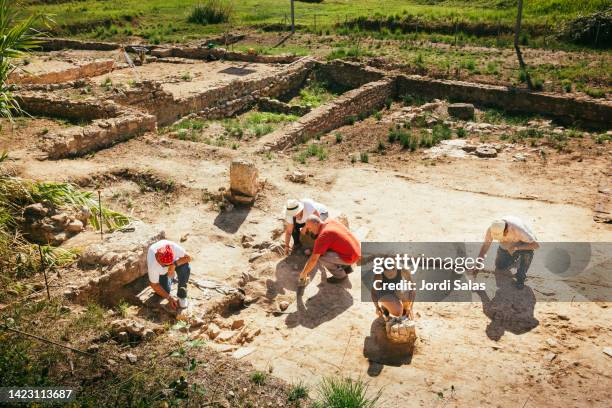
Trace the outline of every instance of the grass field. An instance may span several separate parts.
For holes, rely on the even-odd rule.
[[[118,40],[136,35],[154,42],[183,41],[200,38],[204,35],[223,32],[229,28],[248,26],[263,27],[267,25],[283,26],[289,20],[289,0],[255,0],[227,1],[234,9],[234,16],[229,23],[204,26],[187,21],[190,11],[200,0],[133,0],[111,1],[59,1],[53,4],[37,0],[26,0],[27,8],[31,11],[38,11],[52,14],[56,24],[52,31],[56,34]],[[388,16],[416,16],[425,26],[428,22],[451,21],[511,25],[515,16],[516,0],[382,0],[325,0],[321,3],[306,3],[295,1],[297,21],[301,28],[318,31],[331,30],[345,22],[361,17]],[[524,20],[527,30],[530,25],[555,26],[561,21],[583,14],[603,9],[609,4],[609,0],[528,0],[525,6]]]

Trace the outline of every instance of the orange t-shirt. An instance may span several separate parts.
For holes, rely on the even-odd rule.
[[[361,256],[360,244],[356,237],[342,224],[335,220],[331,219],[323,223],[318,236],[315,241],[313,252],[315,254],[322,255],[328,251],[336,252],[340,257],[344,261],[348,264],[353,264],[358,261]]]

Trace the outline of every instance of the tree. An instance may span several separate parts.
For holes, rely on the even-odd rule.
[[[523,0],[518,0],[517,12],[517,16],[515,26],[514,41],[514,45],[519,63],[519,66],[522,73],[524,73],[527,84],[529,90],[533,90],[533,85],[526,65],[522,56],[519,44],[520,33],[522,20]]]
[[[14,71],[16,67],[12,61],[16,58],[22,58],[39,45],[40,41],[35,38],[42,33],[34,28],[37,24],[46,22],[46,17],[38,13],[23,17],[18,10],[16,1],[12,0],[0,0],[0,118],[7,118],[11,120],[14,112],[20,112],[19,106],[13,95],[11,88],[7,83],[9,75]]]

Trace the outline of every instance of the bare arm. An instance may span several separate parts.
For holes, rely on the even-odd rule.
[[[374,282],[378,281],[382,281],[382,276],[379,274],[375,274],[372,284],[371,293],[372,300],[375,306],[376,312],[377,314],[382,315],[382,311],[379,305],[378,300],[378,295],[376,290],[374,287]]]
[[[300,279],[303,279],[307,277],[317,264],[319,257],[320,259],[320,254],[315,254],[313,253],[309,258],[302,271],[299,276]]]
[[[184,256],[175,261],[177,267],[188,263],[191,262],[192,258],[189,254],[185,254]]]
[[[285,231],[285,243],[284,241],[285,254],[289,255],[290,249],[290,242],[294,226],[293,224],[287,223],[286,222]]]
[[[484,257],[490,248],[492,241],[492,237],[490,231],[490,229],[487,229],[484,242],[483,243],[480,250],[479,257],[484,259]]]
[[[150,286],[155,292],[157,294],[161,297],[168,300],[168,302],[169,306],[173,309],[177,309],[178,305],[178,303],[176,299],[163,289],[159,283],[151,283],[150,281]]]

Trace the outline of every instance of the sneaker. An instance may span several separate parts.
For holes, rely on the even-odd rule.
[[[187,298],[179,298],[178,303],[180,308],[187,308],[189,306],[189,302]]]
[[[327,278],[327,282],[331,284],[335,284],[343,282],[346,278],[346,276],[342,278],[333,277]]]

